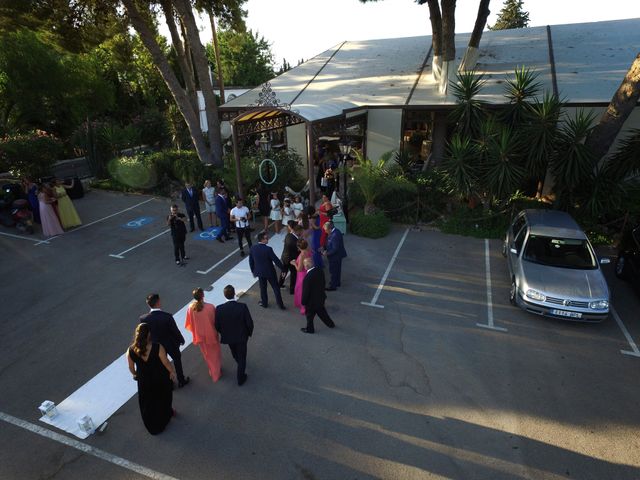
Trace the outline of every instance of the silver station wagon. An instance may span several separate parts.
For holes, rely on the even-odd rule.
[[[510,302],[531,313],[569,320],[593,322],[602,321],[608,317],[610,296],[608,286],[598,263],[609,263],[609,259],[604,258],[599,262],[587,237],[572,217],[565,212],[535,209],[528,209],[520,212],[515,218],[507,232],[503,247],[503,255],[507,257],[508,268],[511,281]]]

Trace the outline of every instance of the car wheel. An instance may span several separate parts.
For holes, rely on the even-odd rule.
[[[628,269],[626,259],[624,255],[619,255],[615,265],[615,273],[618,278],[626,280],[628,279]]]
[[[511,282],[511,285],[509,295],[509,300],[512,305],[516,305],[517,304],[516,299],[517,291],[517,287],[515,282],[515,278],[513,278]]]
[[[507,244],[505,240],[502,245],[502,256],[506,258],[507,256]]]

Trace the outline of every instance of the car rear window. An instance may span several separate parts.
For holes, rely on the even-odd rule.
[[[579,269],[593,269],[597,268],[597,263],[591,248],[586,240],[561,238],[535,235],[530,235],[524,250],[523,259],[530,262],[556,267]]]

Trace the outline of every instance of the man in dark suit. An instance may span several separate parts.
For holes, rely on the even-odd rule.
[[[227,200],[227,194],[225,189],[221,188],[218,192],[215,199],[215,206],[216,214],[220,220],[221,224],[221,229],[216,238],[219,242],[224,243],[223,236],[228,240],[232,239],[229,234],[229,210]]]
[[[325,286],[325,277],[322,268],[315,267],[312,258],[305,258],[304,264],[307,271],[302,286],[302,297],[301,301],[305,308],[305,313],[307,321],[307,328],[301,328],[301,332],[311,334],[315,333],[314,324],[314,318],[317,314],[324,324],[330,328],[334,328],[335,324],[330,317],[325,308],[324,303],[326,299]]]
[[[233,357],[237,364],[237,381],[240,386],[244,384],[248,377],[245,372],[246,366],[247,345],[248,339],[252,335],[254,327],[253,321],[248,308],[245,303],[240,303],[235,300],[235,288],[231,285],[227,285],[223,291],[224,295],[227,300],[226,303],[216,306],[215,327],[221,336],[220,341],[223,344],[228,344]]]
[[[199,199],[200,201],[201,192],[190,183],[186,181],[184,188],[181,193],[181,197],[184,203],[187,214],[189,218],[191,232],[195,231],[194,222],[194,214],[197,220],[198,228],[202,231],[204,231],[201,217]]]
[[[325,251],[328,260],[330,276],[330,281],[328,289],[326,290],[333,291],[341,286],[341,269],[342,259],[346,257],[347,255],[344,245],[342,233],[334,226],[333,222],[329,221],[324,224],[324,229],[328,236]]]
[[[283,287],[285,282],[287,271],[290,272],[290,282],[289,293],[294,294],[297,272],[296,267],[289,262],[296,259],[299,253],[297,243],[303,229],[293,220],[289,220],[287,224],[288,232],[284,240],[283,252],[281,257],[281,261],[284,268],[281,273],[280,282],[280,287]]]
[[[272,248],[267,245],[268,241],[268,232],[260,232],[258,235],[258,244],[251,247],[249,259],[249,263],[252,274],[259,279],[261,298],[260,306],[264,308],[268,308],[267,282],[271,285],[278,305],[282,310],[286,309],[283,303],[278,282],[278,278],[274,267],[274,263],[280,270],[284,270],[281,262],[274,253]]]
[[[140,323],[147,323],[150,329],[152,341],[161,344],[172,359],[175,366],[178,382],[180,388],[189,383],[190,377],[184,377],[181,360],[180,346],[184,344],[185,340],[178,328],[172,315],[161,310],[160,297],[156,292],[147,296],[146,302],[150,309],[149,313],[142,315],[139,319]]]

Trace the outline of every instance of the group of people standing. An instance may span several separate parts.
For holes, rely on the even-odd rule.
[[[151,434],[155,435],[162,432],[176,412],[172,405],[174,381],[180,389],[190,383],[190,377],[184,375],[182,365],[180,347],[186,342],[172,315],[162,310],[159,295],[154,293],[146,297],[150,311],[140,317],[135,331],[133,340],[126,353],[129,369],[138,388],[138,401],[144,425]],[[253,332],[253,321],[247,305],[236,301],[235,287],[228,285],[223,289],[226,303],[216,306],[204,301],[204,291],[200,288],[193,289],[193,300],[187,310],[185,326],[193,335],[193,343],[199,347],[213,381],[217,382],[222,377],[220,344],[227,344],[237,365],[236,379],[239,386],[244,385],[248,378],[246,371],[247,343]]]
[[[50,182],[45,182],[35,183],[27,178],[23,180],[24,190],[36,223],[40,223],[42,228],[42,232],[45,237],[50,237],[62,234],[70,228],[82,225],[80,218],[66,190],[74,189],[75,178],[70,185],[65,183],[60,179],[54,179]]]
[[[322,265],[315,262],[302,226],[290,219],[281,259],[268,244],[269,234],[265,231],[258,233],[258,243],[250,248],[249,262],[252,273],[259,281],[261,299],[259,305],[268,309],[267,283],[271,285],[279,308],[286,310],[280,290],[285,284],[289,273],[289,293],[294,296],[294,304],[306,318],[306,325],[300,329],[305,334],[315,334],[314,320],[317,315],[328,328],[335,328],[335,323],[325,308],[326,291],[334,291],[341,286],[341,263],[346,254],[342,234],[329,220],[323,224],[327,242],[320,252],[327,262],[331,279],[327,286]],[[180,346],[186,343],[172,315],[162,310],[159,294],[152,294],[147,297],[148,312],[140,317],[132,343],[126,352],[129,369],[138,387],[138,398],[143,424],[153,436],[163,431],[176,412],[172,407],[174,382],[179,389],[189,384],[190,378],[183,373]],[[212,380],[216,383],[222,375],[221,344],[227,344],[236,363],[236,381],[239,386],[246,384],[247,344],[254,331],[254,323],[247,305],[237,301],[235,288],[228,284],[223,291],[226,302],[216,306],[204,301],[204,292],[200,287],[193,290],[193,300],[188,307],[184,327],[192,333],[194,345],[198,345]],[[275,271],[280,268],[280,277]]]

